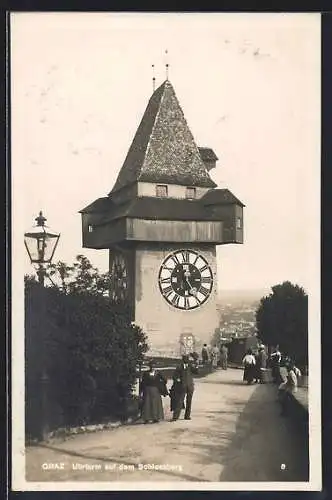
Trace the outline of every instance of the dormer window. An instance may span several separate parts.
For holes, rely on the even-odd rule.
[[[196,197],[196,188],[194,187],[187,187],[186,190],[186,199],[195,199]]]
[[[157,185],[156,188],[156,196],[159,197],[163,197],[163,198],[168,196],[168,186],[166,185]]]
[[[202,160],[208,172],[209,171],[216,167],[216,161],[219,159],[211,148],[203,147],[199,147],[199,152]]]

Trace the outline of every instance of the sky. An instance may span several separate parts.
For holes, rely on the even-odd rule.
[[[246,205],[244,213],[244,245],[220,245],[217,250],[219,290],[265,289],[289,279],[309,291],[319,272],[320,180],[320,14],[228,14],[13,13],[11,17],[11,121],[13,260],[20,263],[22,270],[31,273],[31,267],[23,245],[23,232],[30,228],[41,208],[51,228],[62,233],[54,259],[71,263],[77,254],[83,253],[102,271],[107,271],[108,251],[82,249],[80,210],[97,198],[107,195],[112,188],[152,92],[152,63],[158,86],[166,79],[165,62],[169,63],[169,76],[197,145],[212,147],[220,160],[210,175],[220,188],[228,188]]]

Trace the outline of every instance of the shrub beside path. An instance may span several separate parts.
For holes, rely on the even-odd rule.
[[[26,480],[31,481],[167,481],[308,481],[306,437],[296,432],[296,427],[287,419],[281,417],[275,389],[271,384],[245,386],[242,381],[243,370],[230,369],[226,371],[219,370],[195,382],[196,389],[193,397],[192,421],[180,420],[170,423],[169,398],[164,398],[165,421],[158,424],[145,424],[138,423],[98,432],[73,436],[65,440],[56,440],[37,446],[26,448]]]

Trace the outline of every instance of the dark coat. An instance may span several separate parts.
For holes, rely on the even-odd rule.
[[[175,407],[176,408],[179,401],[182,396],[183,392],[182,385],[179,381],[175,380],[173,380],[173,384],[171,388],[169,393],[170,397],[170,411],[175,411]],[[183,409],[185,408],[184,401],[181,408]]]
[[[209,356],[207,348],[203,347],[202,350],[202,359],[203,363],[207,363],[209,360]]]
[[[198,369],[197,365],[191,362],[187,363],[185,369],[183,361],[176,369],[173,376],[173,381],[178,385],[181,390],[185,392],[194,390],[194,379],[193,375],[198,373]]]
[[[152,376],[149,371],[143,374],[140,386],[140,393],[142,397],[141,410],[141,416],[145,422],[152,420],[156,421],[163,420],[164,416],[161,395],[165,396],[168,395],[166,381],[158,371]]]
[[[187,363],[187,368],[184,368],[184,363],[182,362],[176,369],[173,375],[173,384],[170,390],[170,399],[171,397],[170,410],[174,412],[186,392],[194,392],[194,383],[193,374],[197,373],[198,369],[196,364],[191,362]],[[182,409],[185,409],[184,400],[182,404]]]
[[[168,396],[167,383],[164,377],[157,370],[154,375],[155,376],[150,376],[150,372],[147,372],[143,373],[142,380],[141,380],[139,392],[144,395],[144,391],[145,392],[147,388],[152,386],[157,388],[161,396]]]

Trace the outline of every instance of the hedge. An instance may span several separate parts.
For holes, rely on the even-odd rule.
[[[124,419],[130,406],[131,393],[136,377],[136,365],[142,361],[147,348],[146,338],[141,329],[131,324],[129,315],[125,309],[118,304],[112,304],[105,296],[78,294],[64,295],[58,288],[43,288],[35,281],[25,281],[25,352],[26,396],[26,436],[36,438],[40,431],[41,421],[42,376],[44,367],[48,377],[47,389],[48,405],[48,422],[50,430],[63,426],[71,426],[97,422],[114,417]]]

